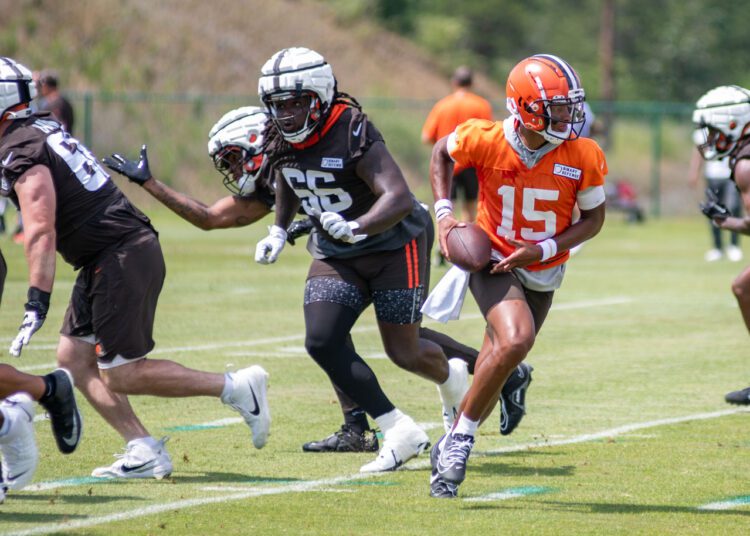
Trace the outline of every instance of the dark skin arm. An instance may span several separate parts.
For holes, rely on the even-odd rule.
[[[750,214],[750,160],[746,159],[737,160],[734,170],[734,178],[741,195],[746,214]],[[713,221],[717,227],[742,234],[750,235],[750,216],[746,216],[742,217],[728,217],[724,219],[714,218]]]
[[[400,169],[385,146],[383,142],[375,142],[359,161],[356,168],[357,175],[364,181],[378,198],[369,211],[355,220],[361,225],[357,232],[371,235],[380,233],[392,227],[404,218],[412,211],[413,205],[412,197],[405,179]]]
[[[593,209],[589,210],[581,210],[581,216],[579,220],[554,238],[559,251],[567,250],[593,237],[600,231],[605,219],[605,204],[603,203]],[[492,267],[491,273],[507,272],[515,268],[522,268],[540,260],[542,256],[542,248],[537,244],[520,240],[507,239],[510,244],[517,248],[513,253]]]
[[[158,200],[182,218],[199,228],[205,230],[219,229],[248,226],[270,213],[270,209],[263,203],[256,199],[246,199],[236,196],[229,196],[219,199],[211,207],[185,194],[176,191],[153,177],[142,184],[143,188]]]
[[[448,135],[437,141],[433,148],[430,166],[430,179],[434,198],[436,201],[442,199],[450,199],[454,166],[454,163],[448,152],[447,145]],[[443,255],[450,261],[450,257],[446,242],[448,233],[454,226],[464,226],[465,224],[457,221],[452,215],[448,215],[438,221],[438,236],[440,248]]]
[[[275,225],[283,229],[287,229],[291,223],[300,206],[300,201],[293,189],[288,184],[280,173],[276,171],[275,208]]]

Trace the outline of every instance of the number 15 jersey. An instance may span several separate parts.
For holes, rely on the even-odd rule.
[[[489,236],[494,248],[507,258],[516,248],[507,242],[506,237],[536,243],[559,234],[572,225],[572,219],[575,203],[583,210],[590,210],[604,202],[603,184],[607,169],[604,154],[594,140],[583,138],[566,142],[545,154],[529,169],[507,139],[503,122],[492,122],[484,120],[470,120],[458,126],[449,139],[448,149],[453,160],[465,167],[476,168],[479,184],[478,211],[477,223]],[[534,263],[524,268],[529,271],[545,270],[564,263],[570,256],[566,249],[546,261]]]

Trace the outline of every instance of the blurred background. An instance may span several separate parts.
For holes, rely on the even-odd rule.
[[[420,143],[420,129],[434,101],[450,93],[449,76],[459,63],[475,69],[475,91],[491,100],[496,118],[505,118],[504,89],[507,72],[518,60],[535,53],[553,53],[568,60],[580,74],[596,119],[596,138],[607,152],[611,183],[624,181],[631,185],[649,217],[696,215],[702,188],[691,189],[686,181],[692,150],[690,117],[693,104],[705,91],[719,84],[750,85],[746,2],[735,0],[381,0],[76,0],[1,0],[0,54],[13,57],[34,71],[50,67],[59,73],[59,90],[71,100],[76,113],[75,135],[101,157],[115,150],[135,156],[142,143],[148,143],[152,170],[161,180],[209,201],[226,193],[206,154],[207,130],[227,109],[257,103],[257,79],[262,63],[276,51],[289,46],[306,46],[321,52],[332,65],[341,89],[357,97],[380,130],[420,198],[429,199],[428,168],[430,148]],[[135,193],[137,203],[148,204],[152,200]]]

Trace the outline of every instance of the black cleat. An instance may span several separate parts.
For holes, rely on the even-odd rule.
[[[435,460],[433,470],[440,479],[449,484],[457,486],[462,483],[465,478],[467,462],[475,441],[473,436],[461,434],[448,434],[444,442],[440,441],[431,452],[431,462],[434,454]],[[437,446],[442,443],[441,447]]]
[[[77,447],[81,438],[82,428],[82,419],[75,398],[73,379],[69,371],[60,367],[49,374],[54,380],[55,385],[54,392],[46,399],[39,402],[45,409],[49,416],[53,433],[59,450],[64,454],[71,454]]]
[[[750,387],[737,391],[729,392],[725,397],[726,402],[731,404],[742,405],[750,405]]]
[[[306,452],[378,452],[379,446],[377,436],[374,430],[368,430],[360,434],[354,431],[348,425],[342,425],[341,429],[337,431],[333,434],[319,441],[313,441],[303,444],[302,449]]]
[[[521,363],[512,373],[503,387],[499,399],[501,408],[500,419],[500,433],[503,435],[508,435],[512,433],[521,421],[525,413],[525,398],[526,392],[532,380],[531,375],[533,368],[530,364]]]

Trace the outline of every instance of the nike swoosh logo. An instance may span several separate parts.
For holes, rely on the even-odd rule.
[[[353,136],[357,137],[360,134],[362,126],[362,123],[360,123],[355,130],[352,131]]]
[[[69,437],[62,437],[63,441],[69,446],[73,446],[77,444],[78,438],[78,419],[74,417],[73,424],[73,429]]]
[[[255,409],[254,411],[250,411],[251,415],[258,416],[260,412],[260,408],[255,394],[251,386],[251,391],[253,399],[253,401],[255,405]]]
[[[122,465],[121,470],[126,473],[127,473],[149,468],[155,464],[155,460],[151,460],[136,466],[128,466]]]
[[[10,473],[7,477],[7,482],[12,482],[22,477],[28,473],[29,472],[28,470],[21,473],[14,475],[10,475]]]
[[[5,159],[3,159],[2,164],[3,166],[7,166],[10,162],[13,156],[13,152],[11,151]]]

